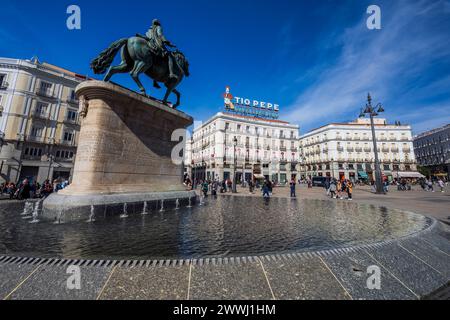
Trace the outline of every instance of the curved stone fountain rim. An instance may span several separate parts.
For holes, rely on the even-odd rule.
[[[69,266],[73,265],[83,267],[101,267],[105,268],[112,267],[124,267],[128,268],[139,267],[177,267],[189,265],[195,266],[212,265],[226,265],[233,264],[252,263],[260,261],[281,261],[298,260],[308,258],[334,256],[375,248],[379,249],[393,243],[397,243],[429,233],[435,230],[438,225],[438,220],[431,217],[425,217],[432,221],[431,225],[424,229],[398,238],[380,241],[372,243],[351,246],[333,249],[329,249],[317,251],[295,252],[295,251],[276,254],[263,254],[228,257],[213,256],[202,258],[146,260],[129,260],[104,260],[82,259],[52,258],[43,258],[15,256],[0,255],[0,263],[16,264],[21,265],[25,264],[38,266],[42,265],[47,266]],[[423,215],[409,211],[396,210],[401,212],[423,216]]]

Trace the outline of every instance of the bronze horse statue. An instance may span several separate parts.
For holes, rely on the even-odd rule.
[[[104,81],[109,81],[112,76],[117,73],[129,73],[140,89],[142,94],[146,96],[146,91],[139,78],[140,73],[144,73],[152,79],[156,88],[159,88],[158,82],[163,83],[167,89],[163,101],[166,105],[169,96],[172,92],[176,95],[177,101],[172,108],[176,108],[180,105],[181,93],[175,89],[181,82],[185,76],[189,77],[189,63],[182,52],[178,50],[171,52],[175,60],[173,71],[177,78],[172,78],[169,76],[168,57],[155,54],[151,49],[146,40],[141,37],[132,37],[121,39],[113,43],[96,58],[91,63],[91,68],[95,74],[106,74]],[[111,67],[112,62],[120,49],[122,49],[121,53],[122,61],[120,65]]]

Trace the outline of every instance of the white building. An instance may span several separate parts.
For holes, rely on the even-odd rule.
[[[359,119],[349,123],[332,123],[313,130],[300,138],[301,158],[302,158],[301,175],[307,177],[317,176],[353,179],[372,179],[374,168],[374,154],[371,128],[369,119]],[[387,178],[392,179],[398,175],[402,177],[417,177],[415,157],[413,147],[411,127],[409,125],[387,124],[386,119],[374,119],[375,125],[378,152],[381,170]]]
[[[236,169],[237,183],[241,183],[243,176],[246,182],[253,178],[260,179],[265,178],[282,183],[289,181],[293,177],[298,175],[297,166],[299,159],[299,146],[298,137],[299,127],[281,120],[259,118],[228,113],[218,113],[199,127],[194,129],[191,141],[187,143],[185,162],[187,172],[191,177],[195,177],[200,180],[209,179],[233,179],[233,170]],[[234,138],[238,139],[235,146]],[[234,164],[236,155],[236,167]]]

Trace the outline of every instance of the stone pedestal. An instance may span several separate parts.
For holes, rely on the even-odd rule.
[[[151,99],[114,84],[97,81],[87,81],[77,86],[76,93],[80,101],[80,114],[81,126],[72,182],[68,188],[48,198],[44,203],[43,216],[52,219],[61,215],[61,206],[65,207],[64,212],[74,212],[81,206],[116,205],[126,202],[129,197],[131,202],[179,199],[194,197],[195,193],[187,191],[182,183],[183,168],[181,162],[175,163],[172,159],[172,151],[179,141],[172,141],[172,135],[176,129],[185,129],[193,123],[193,119],[189,116]]]

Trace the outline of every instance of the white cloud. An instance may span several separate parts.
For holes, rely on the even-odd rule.
[[[301,93],[293,104],[287,108],[288,112],[287,118],[294,122],[298,122],[303,127],[318,126],[329,122],[342,120],[352,114],[356,117],[360,108],[364,105],[367,92],[371,92],[376,103],[380,99],[400,121],[405,108],[421,109],[425,106],[415,104],[414,93],[421,97],[432,95],[433,90],[426,90],[426,85],[406,94],[410,83],[421,77],[437,62],[450,56],[450,47],[448,43],[448,35],[444,28],[436,31],[436,24],[440,22],[448,5],[445,1],[424,1],[414,2],[397,2],[393,7],[382,6],[382,30],[378,31],[368,30],[365,23],[366,15],[353,27],[348,29],[337,41],[343,44],[338,58],[314,79],[314,83]],[[450,87],[450,79],[445,73],[433,81],[437,85]],[[424,120],[422,115],[420,128],[440,121]]]

